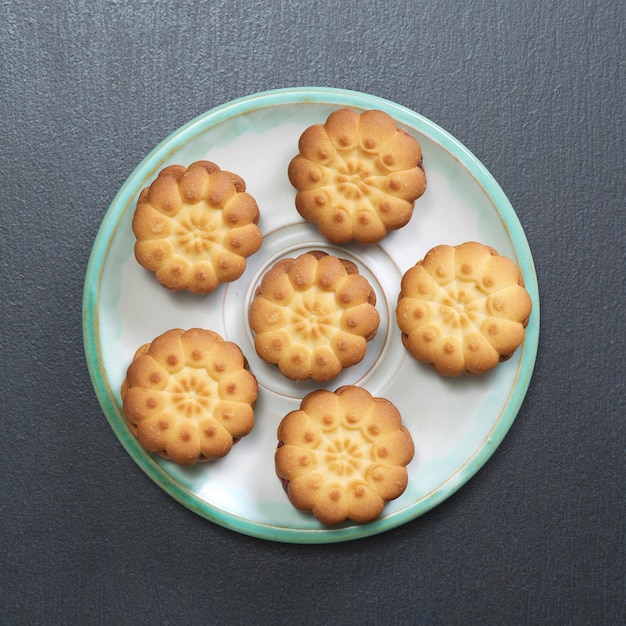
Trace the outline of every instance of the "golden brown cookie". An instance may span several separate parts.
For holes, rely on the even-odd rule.
[[[285,485],[289,499],[296,508],[312,512],[319,521],[325,524],[338,524],[349,519],[357,523],[368,523],[380,515],[386,502],[400,496],[406,488],[408,481],[407,466],[414,456],[414,446],[410,433],[402,424],[400,413],[391,402],[383,398],[375,398],[365,389],[354,386],[344,386],[333,392],[326,390],[316,390],[304,398],[299,409],[291,412],[282,419],[277,432],[279,443],[275,455],[276,472]]]
[[[332,242],[344,243],[354,239],[362,244],[379,242],[388,232],[405,226],[411,218],[415,200],[423,194],[426,188],[426,179],[422,164],[422,154],[419,142],[405,131],[397,127],[393,118],[383,111],[372,110],[361,113],[348,109],[341,109],[332,113],[324,124],[316,124],[305,130],[299,141],[299,153],[290,163],[288,170],[289,180],[296,190],[296,209],[305,220],[316,223],[320,232]]]
[[[144,268],[155,273],[159,283],[171,290],[186,290],[196,293],[212,292],[220,283],[234,281],[242,275],[246,267],[246,258],[256,252],[262,244],[262,234],[258,227],[259,210],[255,199],[245,192],[245,183],[238,175],[224,171],[210,161],[196,161],[187,168],[181,165],[172,165],[162,170],[152,184],[141,192],[132,221],[136,242],[134,250],[136,259]]]
[[[258,391],[257,381],[247,368],[247,363],[239,347],[235,343],[224,341],[216,332],[196,328],[185,331],[178,329],[169,330],[138,349],[128,369],[121,391],[124,412],[130,429],[145,449],[181,465],[188,465],[225,456],[236,442],[252,430],[254,423],[254,407]]]
[[[336,377],[343,369],[361,361],[365,355],[367,344],[375,335],[380,321],[379,315],[375,307],[376,299],[375,292],[366,278],[360,274],[354,263],[320,251],[316,251],[278,261],[263,277],[249,308],[249,322],[255,334],[254,343],[258,355],[268,363],[276,364],[283,375],[292,380],[312,379],[322,381]]]
[[[438,373],[448,376],[484,373],[511,356],[523,341],[532,306],[531,298],[525,289],[522,275],[513,261],[499,254],[492,248],[478,242],[467,242],[458,246],[440,245],[430,250],[422,260],[403,275],[396,311],[396,316],[405,347],[416,359],[431,364]]]

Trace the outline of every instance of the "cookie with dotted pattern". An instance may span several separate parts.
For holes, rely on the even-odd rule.
[[[434,247],[413,267],[406,271],[402,279],[396,310],[396,317],[404,346],[418,360],[431,364],[438,373],[447,376],[456,376],[462,374],[483,374],[511,356],[523,342],[532,307],[532,303],[519,269],[511,259],[500,255],[495,249],[478,242],[467,242],[457,246],[441,245]]]
[[[302,400],[300,408],[287,414],[281,421],[277,432],[278,446],[275,452],[275,466],[278,477],[282,480],[291,503],[298,509],[312,512],[319,521],[329,526],[350,520],[360,524],[370,522],[379,517],[386,503],[400,496],[405,490],[408,483],[407,466],[414,456],[414,444],[408,429],[404,426],[398,409],[387,399],[374,397],[364,388],[347,385],[333,392],[321,389],[311,392]]]
[[[223,340],[220,335],[210,330],[194,328],[189,330],[171,329],[139,348],[128,368],[121,390],[123,409],[130,430],[144,448],[180,465],[190,465],[197,462],[220,458],[229,453],[233,445],[252,430],[254,423],[254,407],[258,392],[257,380],[249,370],[247,361],[237,344]]]
[[[154,272],[159,283],[168,289],[176,291],[185,290],[201,294],[215,290],[220,283],[236,281],[246,269],[246,258],[258,251],[262,243],[262,235],[258,225],[260,213],[255,199],[245,191],[246,185],[240,176],[220,169],[217,165],[209,161],[197,161],[186,167],[179,165],[171,165],[162,170],[152,184],[140,193],[132,222],[132,228],[136,238],[134,252],[138,263],[148,270]]]
[[[304,131],[299,140],[299,153],[291,161],[288,168],[288,178],[297,192],[295,200],[296,209],[305,220],[315,223],[323,236],[336,243],[345,243],[352,240],[368,244],[380,241],[388,232],[405,226],[412,217],[415,202],[426,190],[426,176],[423,168],[421,146],[415,138],[403,129],[398,128],[393,118],[383,111],[372,110],[359,113],[350,109],[339,109],[330,114],[325,123],[312,125]]]
[[[280,372],[289,379],[326,381],[335,377],[344,369],[361,361],[366,354],[367,344],[376,334],[380,321],[376,307],[376,295],[369,282],[352,262],[321,251],[311,251],[294,258],[283,258],[264,274],[249,307],[249,323],[255,334],[254,343],[257,354],[266,362],[277,365]]]

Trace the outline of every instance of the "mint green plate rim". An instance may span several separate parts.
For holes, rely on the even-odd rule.
[[[436,124],[408,108],[377,96],[350,90],[319,87],[298,87],[266,91],[236,99],[216,107],[188,122],[164,140],[145,157],[127,179],[115,196],[102,221],[89,258],[84,284],[82,313],[83,341],[88,369],[97,398],[109,424],[122,445],[147,476],[178,502],[197,514],[221,526],[248,536],[279,542],[311,544],[322,544],[353,540],[370,536],[395,528],[417,518],[449,498],[482,468],[498,447],[512,426],[528,390],[535,364],[539,338],[539,295],[535,266],[527,239],[518,217],[503,190],[485,167],[465,146]],[[492,202],[504,223],[517,256],[519,266],[533,303],[533,311],[527,328],[515,384],[508,401],[483,446],[443,484],[404,509],[380,518],[369,524],[335,528],[299,529],[264,524],[243,518],[217,508],[199,498],[172,478],[143,450],[125,427],[119,399],[109,386],[99,347],[98,318],[100,287],[109,249],[119,223],[144,181],[154,174],[170,155],[201,133],[214,126],[261,109],[293,104],[319,104],[352,107],[359,109],[381,109],[393,116],[397,122],[416,128],[450,154],[471,174]]]

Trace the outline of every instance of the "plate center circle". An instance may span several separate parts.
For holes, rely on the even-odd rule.
[[[365,386],[374,395],[378,394],[392,381],[406,356],[395,321],[395,305],[401,277],[400,271],[383,249],[376,245],[364,246],[357,244],[340,246],[321,239],[315,228],[303,222],[283,227],[265,235],[261,250],[249,258],[245,273],[239,280],[227,287],[224,299],[224,325],[227,339],[236,343],[241,347],[263,391],[287,398],[300,399],[313,390],[323,388],[334,390],[340,386],[349,384]],[[368,342],[366,354],[360,362],[343,370],[339,375],[328,381],[292,381],[281,374],[277,366],[266,362],[257,355],[254,345],[254,335],[248,320],[248,310],[263,276],[281,259],[294,258],[313,250],[319,250],[354,263],[362,275],[368,280],[376,295],[376,308],[380,317],[380,323],[375,337]]]

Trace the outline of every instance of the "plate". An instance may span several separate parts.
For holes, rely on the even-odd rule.
[[[115,435],[140,468],[171,497],[206,519],[241,533],[269,540],[298,543],[331,543],[374,535],[412,520],[448,498],[483,466],[507,433],[525,396],[534,367],[539,335],[539,298],[533,259],[523,230],[509,200],[483,165],[460,143],[440,127],[407,108],[372,95],[328,88],[296,88],[264,92],[226,103],[187,123],[156,147],[138,166],[116,195],[101,224],[87,267],[83,301],[83,333],[87,364],[98,400]],[[298,511],[289,503],[273,468],[277,426],[283,415],[299,406],[300,399],[314,388],[334,389],[344,384],[356,384],[395,403],[415,442],[415,456],[409,467],[409,484],[403,495],[387,504],[380,519],[365,525],[321,526],[311,514]],[[241,347],[259,383],[255,428],[224,459],[183,468],[144,451],[128,430],[122,410],[120,387],[136,348],[170,328],[196,327],[210,328]],[[391,233],[378,245],[334,245],[320,237],[315,227],[302,221],[294,206],[295,191],[287,179],[287,164],[297,152],[298,137],[308,125],[323,122],[332,111],[341,107],[384,110],[421,142],[428,185],[407,226]],[[517,261],[534,304],[524,343],[512,358],[482,377],[443,378],[405,353],[394,317],[401,275],[435,245],[460,243],[478,239]],[[168,164],[186,164],[205,158],[242,176],[260,208],[264,244],[249,260],[243,277],[204,296],[169,292],[134,260],[131,221],[139,192]],[[257,357],[246,318],[247,305],[262,273],[278,259],[316,248],[353,260],[375,288],[381,324],[364,360],[327,384],[289,381]]]

